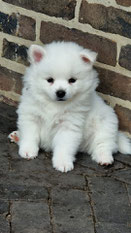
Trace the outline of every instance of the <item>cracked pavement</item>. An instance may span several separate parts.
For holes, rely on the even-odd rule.
[[[15,107],[9,106],[3,103],[0,103],[0,233],[127,233],[131,232],[131,168],[131,156],[116,154],[115,157],[115,163],[111,166],[107,168],[101,167],[91,160],[90,156],[78,153],[74,170],[68,173],[61,173],[52,169],[51,159],[51,155],[41,151],[36,159],[28,161],[23,159],[18,156],[18,146],[9,142],[7,137],[10,132],[16,129],[16,118]]]

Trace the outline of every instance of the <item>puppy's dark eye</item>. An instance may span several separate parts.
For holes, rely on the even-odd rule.
[[[53,78],[49,78],[48,77],[47,82],[52,83],[54,83],[54,79]]]
[[[76,81],[76,79],[75,78],[71,78],[67,81],[70,83],[75,83]]]

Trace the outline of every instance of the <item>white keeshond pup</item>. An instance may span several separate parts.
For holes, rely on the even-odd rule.
[[[131,154],[131,144],[129,139],[122,133],[118,131],[118,120],[114,110],[103,101],[97,94],[95,90],[99,82],[97,72],[93,69],[93,65],[96,60],[97,54],[72,42],[53,42],[44,46],[32,45],[29,49],[28,53],[31,64],[24,77],[24,86],[19,106],[17,111],[18,115],[18,123],[17,121],[18,130],[11,133],[9,136],[10,140],[17,142],[19,146],[19,155],[24,158],[29,159],[35,158],[38,154],[39,148],[43,148],[44,150],[53,152],[52,162],[55,169],[62,172],[67,172],[73,169],[74,166],[75,156],[78,151],[89,153],[94,161],[102,165],[108,165],[113,163],[113,153],[118,151],[125,154]]]

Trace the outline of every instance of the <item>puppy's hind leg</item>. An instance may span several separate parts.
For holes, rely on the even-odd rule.
[[[115,133],[114,131],[114,135],[109,132],[104,131],[104,129],[101,129],[101,131],[94,134],[94,137],[91,144],[91,154],[92,160],[96,161],[98,164],[107,166],[113,163],[114,162],[113,153],[116,152],[117,152],[118,148],[117,142],[117,138]]]
[[[13,132],[9,134],[8,137],[10,140],[10,142],[15,142],[13,143],[19,144],[19,131],[11,131]]]
[[[106,146],[105,149],[103,145],[103,148],[101,144],[101,148],[96,148],[95,152],[94,150],[91,156],[92,158],[92,160],[96,161],[99,165],[106,166],[111,165],[114,161],[114,157],[113,159],[112,152],[110,150],[106,149]]]
[[[97,118],[96,124],[94,129],[92,131],[92,137],[90,145],[89,152],[91,155],[92,159],[98,163],[98,164],[107,166],[113,163],[114,162],[113,153],[117,152],[118,150],[118,145],[117,141],[118,133],[118,128],[117,119],[113,112],[109,113],[109,117],[105,117],[101,122],[100,119],[101,118]]]

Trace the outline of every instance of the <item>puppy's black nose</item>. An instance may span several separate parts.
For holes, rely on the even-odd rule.
[[[57,97],[59,98],[63,98],[65,96],[66,92],[63,90],[58,90],[56,93]]]

